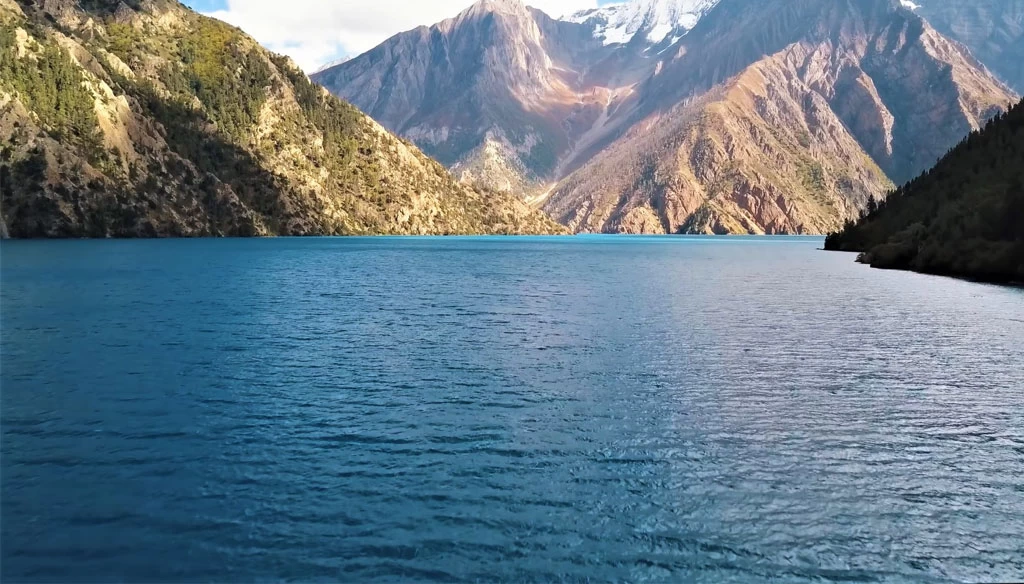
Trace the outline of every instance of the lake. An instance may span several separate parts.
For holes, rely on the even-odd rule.
[[[1024,572],[1024,291],[909,273],[871,270],[847,254],[821,252],[821,238],[592,237],[568,238],[405,238],[113,241],[5,241],[1,244],[2,576],[3,581],[437,581],[637,582],[1020,581]]]

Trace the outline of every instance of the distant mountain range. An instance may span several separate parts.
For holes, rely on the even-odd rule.
[[[1015,101],[1021,86],[1022,0],[981,0],[977,2],[869,0],[636,0],[555,19],[516,0],[482,0],[450,20],[397,35],[366,53],[312,77],[445,164],[463,181],[522,195],[574,230],[637,233],[827,233],[856,216],[870,198],[924,171],[955,142]]]
[[[236,28],[197,14],[173,0],[0,0],[0,235],[18,237],[92,237],[362,234],[559,233],[564,229],[509,194],[485,193],[457,182],[446,169],[357,110],[316,86],[287,58],[271,54]]]

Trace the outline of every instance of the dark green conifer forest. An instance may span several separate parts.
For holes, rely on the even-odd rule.
[[[859,221],[848,223],[842,231],[827,236],[825,248],[829,250],[861,252],[860,261],[883,269],[901,269],[1001,283],[1024,283],[1024,104],[1023,100],[1007,112],[991,120],[984,128],[969,135],[930,170],[892,192],[881,202],[871,202]]]

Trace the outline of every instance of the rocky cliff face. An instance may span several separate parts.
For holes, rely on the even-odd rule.
[[[398,35],[380,47],[317,77],[338,94],[350,98],[384,123],[440,157],[463,178],[525,195],[574,230],[622,232],[824,233],[853,217],[868,199],[926,169],[953,144],[1016,98],[1012,91],[990,74],[962,45],[952,42],[897,0],[632,0],[624,5],[569,16],[569,22],[555,21],[512,0],[487,0],[446,23]]]
[[[1024,92],[1024,0],[919,0],[910,4],[915,12],[924,18],[942,34],[964,44],[983,63],[1018,93]]]
[[[507,195],[481,192],[460,184],[441,166],[355,109],[313,84],[289,60],[268,53],[236,29],[197,14],[170,0],[104,1],[40,0],[18,4],[0,0],[0,194],[2,198],[2,230],[15,237],[273,235],[392,233],[548,233],[562,229],[541,214]]]

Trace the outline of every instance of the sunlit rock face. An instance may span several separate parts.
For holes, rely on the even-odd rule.
[[[962,45],[945,36],[920,15],[926,9],[895,0],[637,0],[553,19],[514,0],[479,2],[451,20],[398,35],[368,53],[316,75],[315,79],[442,161],[464,180],[522,195],[574,230],[616,232],[823,233],[856,216],[871,196],[882,197],[888,188],[925,170],[964,135],[1013,101],[1016,94]]]

